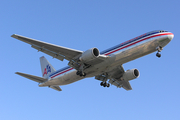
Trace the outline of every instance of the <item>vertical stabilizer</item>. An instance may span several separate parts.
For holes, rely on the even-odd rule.
[[[42,73],[42,77],[47,78],[48,78],[50,74],[54,73],[56,71],[52,65],[50,64],[44,56],[43,56],[41,57],[40,58],[41,67]]]

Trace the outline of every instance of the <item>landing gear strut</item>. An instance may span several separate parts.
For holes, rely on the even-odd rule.
[[[81,71],[77,71],[76,74],[77,75],[82,76],[80,77],[84,76],[85,78],[86,74],[86,73]]]
[[[110,84],[106,82],[101,82],[100,85],[104,87],[110,87]]]
[[[156,55],[159,59],[161,56],[160,52],[164,49],[160,46],[159,46],[156,48],[158,52],[157,53]]]

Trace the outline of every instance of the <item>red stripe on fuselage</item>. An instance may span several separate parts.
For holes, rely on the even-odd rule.
[[[74,68],[69,68],[71,69],[68,69],[55,75],[50,78],[53,78],[59,75],[69,71],[73,69]]]

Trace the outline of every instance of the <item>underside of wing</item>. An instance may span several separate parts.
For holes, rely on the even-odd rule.
[[[54,58],[56,58],[62,61],[64,60],[62,59],[67,59],[69,61],[75,57],[80,55],[84,52],[81,51],[68,48],[52,44],[36,40],[22,36],[14,34],[11,37],[15,38],[19,40],[27,43],[31,45],[31,46],[39,51],[43,52],[53,57]]]
[[[109,82],[113,85],[114,85],[120,88],[122,87],[126,90],[132,90],[132,88],[128,80],[123,80],[122,77],[125,72],[123,66],[121,66],[123,65],[119,66],[112,71],[113,72],[112,77]]]
[[[122,87],[126,90],[132,90],[132,88],[129,82],[130,81],[123,81],[122,83]]]
[[[51,88],[58,91],[62,91],[62,89],[57,85],[53,86],[50,86],[50,88]]]
[[[126,81],[114,80],[111,79],[109,82],[110,83],[113,85],[117,86],[119,88],[123,87],[125,90],[132,90],[132,88],[129,82],[130,81]]]

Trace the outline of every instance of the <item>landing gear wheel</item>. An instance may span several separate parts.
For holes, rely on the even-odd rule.
[[[102,82],[99,84],[102,86],[105,84]]]
[[[159,46],[156,48],[158,52],[157,53],[156,55],[159,59],[161,56],[160,52],[164,49],[160,46]]]
[[[79,71],[77,71],[76,74],[82,77],[83,75],[85,78],[86,74],[86,73]]]
[[[106,82],[101,82],[100,85],[104,87],[110,87],[110,84]]]
[[[79,76],[82,77],[83,75],[81,72]]]
[[[78,71],[77,70],[76,75],[80,75],[80,71]]]
[[[162,56],[160,55],[162,54],[158,53],[155,55],[159,58]]]
[[[86,75],[86,73],[83,73],[84,78]]]

